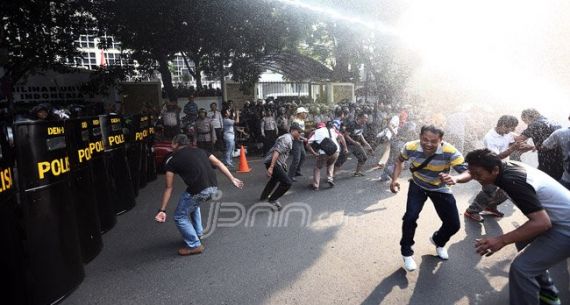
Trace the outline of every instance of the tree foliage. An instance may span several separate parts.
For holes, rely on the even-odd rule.
[[[163,84],[170,99],[176,98],[171,79],[171,73],[168,66],[170,60],[179,49],[179,37],[183,34],[182,22],[184,9],[187,4],[187,0],[163,0],[159,1],[145,0],[101,0],[96,2],[93,11],[98,23],[98,29],[102,32],[112,35],[121,42],[123,48],[132,51],[131,57],[139,63],[139,70],[145,72],[151,72],[156,69],[161,73]]]
[[[295,48],[299,31],[296,27],[298,23],[289,15],[286,7],[273,1],[245,0],[226,1],[222,0],[199,1],[195,0],[166,0],[162,1],[146,0],[103,0],[98,2],[96,14],[101,30],[113,35],[122,42],[123,48],[132,50],[132,57],[140,64],[140,70],[158,69],[162,76],[163,83],[170,98],[174,96],[168,64],[175,54],[181,54],[186,61],[190,73],[200,85],[202,71],[210,78],[220,79],[231,74],[234,79],[243,82],[251,82],[257,79],[262,71],[252,66],[247,66],[248,62],[259,59],[267,54]]]
[[[66,69],[65,60],[74,58],[80,55],[74,43],[83,32],[94,25],[94,20],[89,12],[91,8],[91,1],[85,0],[51,1],[17,0],[19,1],[0,1],[1,24],[0,29],[0,49],[4,55],[1,64],[4,71],[3,83],[13,84],[35,71],[51,69],[60,70]]]

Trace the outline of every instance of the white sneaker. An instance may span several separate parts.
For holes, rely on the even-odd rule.
[[[447,250],[443,247],[438,247],[433,240],[432,236],[431,238],[430,236],[430,242],[435,245],[436,245],[436,252],[439,257],[444,260],[448,260],[449,258],[449,256]]]
[[[404,264],[404,269],[408,271],[409,272],[413,271],[418,268],[417,267],[416,263],[413,258],[412,256],[403,256]]]

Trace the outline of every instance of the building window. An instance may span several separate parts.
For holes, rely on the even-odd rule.
[[[77,47],[82,48],[95,48],[95,36],[91,35],[80,35],[79,40],[76,41],[75,44]]]

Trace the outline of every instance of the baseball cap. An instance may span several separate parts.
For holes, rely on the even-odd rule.
[[[296,114],[304,113],[308,113],[307,109],[303,107],[298,107],[300,108],[297,108]]]

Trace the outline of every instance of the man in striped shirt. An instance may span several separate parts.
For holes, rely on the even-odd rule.
[[[416,270],[417,266],[413,258],[413,251],[414,237],[417,224],[417,220],[426,200],[431,199],[443,225],[431,236],[430,240],[436,247],[437,256],[446,261],[449,257],[447,251],[444,247],[449,240],[460,228],[460,221],[455,199],[448,184],[442,178],[458,180],[463,176],[468,174],[462,154],[452,145],[443,141],[443,130],[431,125],[421,127],[420,139],[406,143],[403,148],[397,161],[390,186],[391,192],[396,193],[401,189],[398,180],[402,170],[404,161],[411,161],[410,170],[412,174],[410,181],[405,215],[403,216],[402,237],[400,242],[402,255],[404,260],[404,268],[408,271]],[[458,172],[460,176],[448,176],[451,168]]]

